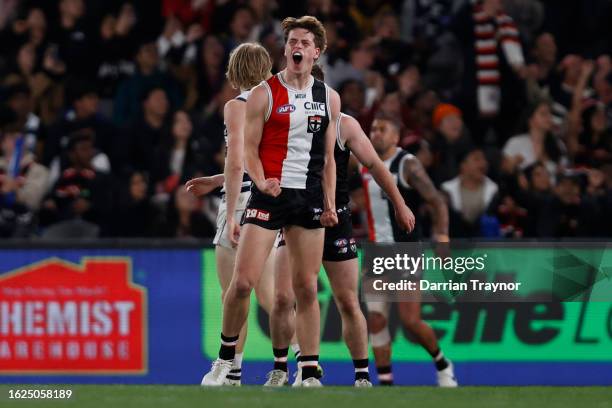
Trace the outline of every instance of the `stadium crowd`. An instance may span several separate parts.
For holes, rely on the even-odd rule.
[[[0,0],[0,237],[213,237],[218,196],[196,199],[182,187],[191,177],[221,173],[224,165],[223,104],[238,94],[224,77],[229,51],[245,41],[257,41],[266,47],[273,59],[275,72],[283,68],[283,38],[280,22],[285,16],[315,15],[325,23],[329,48],[320,61],[329,84],[341,94],[343,112],[355,116],[367,133],[378,111],[401,118],[403,127],[400,144],[419,158],[442,193],[447,197],[450,211],[450,237],[531,238],[610,237],[612,229],[612,58],[612,3],[608,0],[315,0],[302,1],[230,0]],[[356,196],[354,212],[355,233],[365,235],[364,216]],[[357,174],[352,183],[357,196],[360,184]],[[412,208],[427,217],[428,208]]]

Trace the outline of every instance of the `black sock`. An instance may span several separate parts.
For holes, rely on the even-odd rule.
[[[430,353],[434,361],[437,371],[440,371],[445,369],[449,366],[449,362],[445,357],[440,348],[438,348],[435,352],[431,353]]]
[[[314,355],[308,356],[303,355],[299,358],[302,365],[302,381],[312,377],[317,378],[318,374],[318,355]]]
[[[236,346],[238,339],[238,335],[232,337],[226,336],[221,332],[221,346],[219,352],[219,358],[223,360],[233,360],[235,356]]]
[[[274,360],[274,369],[277,370],[281,370],[285,372],[287,372],[288,371],[287,364],[288,348],[279,349],[277,348],[273,348]]]
[[[234,380],[241,380],[241,368],[232,368],[230,372],[226,377],[227,379]]]
[[[393,380],[392,367],[393,366],[390,365],[386,366],[381,366],[377,367],[377,370],[379,382],[380,385],[389,386],[393,385]]]
[[[364,379],[370,381],[369,371],[368,370],[369,361],[366,357],[366,359],[356,359],[358,360],[353,359],[353,361],[355,372],[355,381],[362,379]]]

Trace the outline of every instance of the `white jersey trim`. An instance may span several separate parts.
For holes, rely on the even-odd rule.
[[[266,123],[269,119],[272,111],[273,99],[271,89],[267,81],[262,81],[261,84],[263,84],[265,89],[266,89],[268,96],[268,106],[266,112],[265,121]]]

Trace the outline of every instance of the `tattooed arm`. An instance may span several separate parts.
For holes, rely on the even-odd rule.
[[[433,217],[433,238],[439,242],[448,242],[448,229],[449,221],[447,204],[440,192],[435,187],[419,160],[415,157],[405,159],[401,176],[404,182],[416,189],[417,191],[430,206],[433,210],[432,219]]]

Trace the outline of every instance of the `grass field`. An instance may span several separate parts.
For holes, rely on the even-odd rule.
[[[485,408],[503,407],[588,408],[612,407],[612,387],[465,387],[457,389],[440,389],[428,387],[406,387],[359,389],[347,387],[327,387],[319,389],[265,389],[261,387],[245,386],[238,388],[204,389],[198,386],[133,386],[123,385],[19,386],[0,385],[0,407],[29,407],[130,408],[189,407],[302,408],[324,407],[343,408],[369,407],[374,408],[408,407],[413,408],[450,408],[454,407]],[[69,400],[23,400],[9,399],[10,389],[70,389],[74,392]]]

